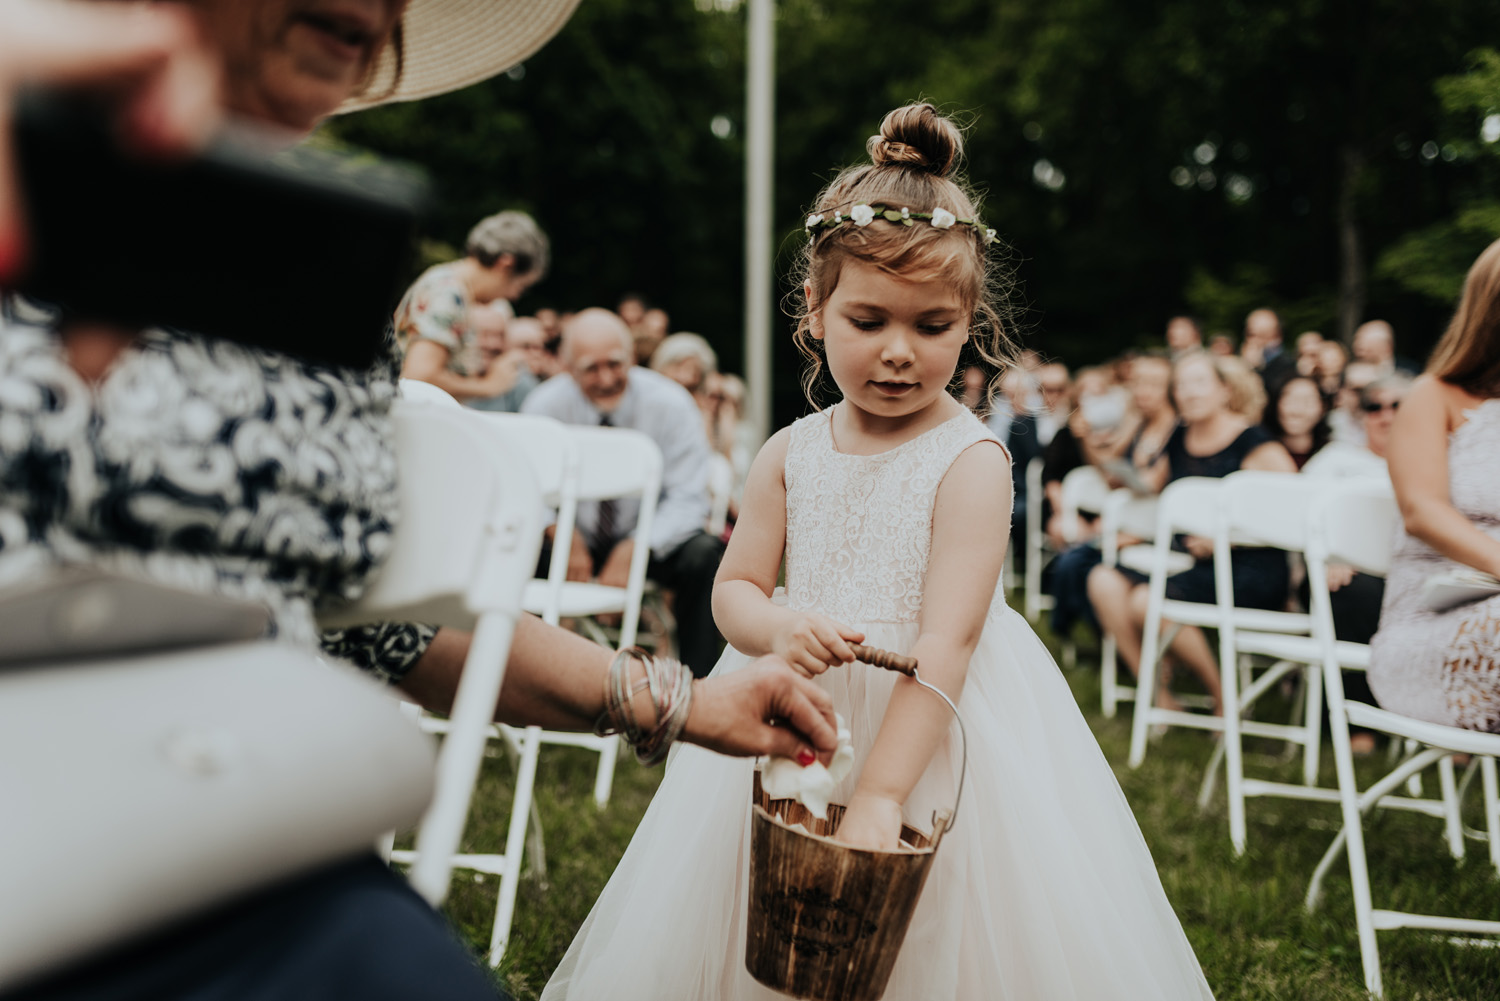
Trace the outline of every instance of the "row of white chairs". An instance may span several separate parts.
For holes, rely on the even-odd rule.
[[[1382,988],[1376,931],[1406,927],[1473,935],[1500,934],[1500,922],[1373,908],[1361,818],[1373,808],[1410,810],[1442,819],[1448,849],[1456,859],[1464,856],[1464,836],[1452,755],[1471,754],[1481,777],[1489,859],[1500,873],[1500,799],[1495,766],[1500,736],[1432,724],[1345,699],[1342,672],[1368,667],[1369,647],[1336,639],[1327,582],[1327,566],[1336,562],[1379,577],[1387,571],[1400,520],[1388,480],[1338,484],[1285,474],[1243,471],[1220,480],[1184,479],[1169,485],[1157,499],[1137,498],[1116,490],[1104,502],[1103,544],[1106,562],[1118,562],[1113,540],[1120,530],[1157,540],[1142,549],[1149,553],[1149,601],[1137,691],[1155,693],[1161,652],[1172,642],[1163,622],[1216,629],[1224,704],[1221,716],[1158,708],[1151,697],[1136,696],[1129,765],[1143,762],[1152,726],[1183,726],[1223,733],[1205,777],[1201,802],[1210,797],[1219,764],[1225,767],[1231,842],[1238,854],[1246,848],[1246,799],[1271,796],[1340,803],[1344,824],[1312,877],[1306,900],[1309,910],[1318,905],[1324,879],[1342,851],[1347,850],[1366,988],[1378,998]],[[1269,611],[1235,605],[1231,548],[1240,545],[1268,546],[1304,558],[1311,595],[1308,612]],[[1182,568],[1172,563],[1171,541],[1179,532],[1213,539],[1216,601],[1209,603],[1172,602],[1165,597],[1165,579]],[[1302,752],[1302,783],[1288,783],[1245,777],[1241,739],[1247,735],[1281,739]],[[1348,729],[1353,724],[1389,735],[1407,752],[1389,774],[1362,792],[1357,786]],[[1290,675],[1301,676],[1303,696],[1301,718],[1289,723],[1267,723],[1248,718],[1258,700]],[[1337,778],[1335,789],[1318,785],[1322,702],[1326,693]],[[1435,764],[1438,770],[1439,798],[1422,798],[1417,778]],[[1106,688],[1114,678],[1113,648],[1102,660]],[[1155,522],[1148,530],[1139,522],[1149,515]],[[1115,700],[1133,697],[1116,691]]]
[[[494,875],[499,883],[488,956],[493,966],[503,957],[514,915],[540,751],[544,744],[580,746],[600,753],[593,798],[600,807],[608,802],[619,746],[618,738],[497,725],[492,721],[515,621],[523,609],[554,625],[564,619],[619,614],[618,647],[635,644],[649,555],[649,538],[661,481],[662,457],[649,436],[625,429],[565,426],[548,418],[468,411],[435,386],[403,380],[402,398],[395,410],[402,518],[390,559],[360,604],[326,620],[328,625],[385,620],[414,620],[461,628],[477,627],[453,710],[447,718],[419,714],[425,731],[446,734],[439,768],[454,777],[445,785],[441,780],[432,806],[419,829],[414,851],[385,850],[390,861],[410,864],[413,884],[435,905],[442,901],[455,867]],[[565,580],[579,502],[607,499],[636,499],[639,508],[631,566],[625,588]],[[504,853],[462,853],[457,851],[481,757],[491,739],[503,741],[518,761]],[[549,508],[554,518],[552,553],[545,578],[534,577]],[[504,521],[509,561],[492,559],[497,519]],[[537,838],[534,865],[544,866]]]

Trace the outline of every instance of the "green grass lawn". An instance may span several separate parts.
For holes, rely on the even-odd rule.
[[[1218,999],[1271,1000],[1363,999],[1361,968],[1346,865],[1341,861],[1327,880],[1322,908],[1308,915],[1301,905],[1309,877],[1338,827],[1338,806],[1268,798],[1248,800],[1249,835],[1246,855],[1236,859],[1230,847],[1223,784],[1207,812],[1198,812],[1197,791],[1213,746],[1208,735],[1174,730],[1152,746],[1144,765],[1134,772],[1124,766],[1129,740],[1128,710],[1112,721],[1098,713],[1098,671],[1086,666],[1068,673],[1069,683],[1133,807],[1158,865],[1161,877]],[[596,754],[565,748],[543,749],[536,795],[546,837],[546,882],[529,877],[521,887],[511,942],[498,976],[518,1001],[536,997],[620,857],[662,774],[621,757],[610,806],[596,811],[591,796]],[[1456,864],[1447,854],[1437,819],[1392,811],[1365,822],[1376,905],[1500,920],[1500,886],[1481,843],[1471,842],[1468,861]],[[1380,932],[1387,997],[1415,1001],[1500,1001],[1500,949],[1455,946],[1427,932]],[[488,763],[476,796],[466,849],[498,851],[503,846],[509,802],[509,765],[501,756]],[[459,872],[447,912],[478,950],[486,945],[496,886]],[[1281,762],[1274,745],[1247,742],[1246,773],[1300,781],[1300,761]],[[1362,786],[1385,764],[1382,753],[1363,765]],[[1325,747],[1323,784],[1334,786],[1332,757]],[[1084,651],[1079,663],[1094,663]]]

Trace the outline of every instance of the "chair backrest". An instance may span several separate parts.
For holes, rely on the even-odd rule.
[[[1064,539],[1069,542],[1079,542],[1083,534],[1079,514],[1083,511],[1102,514],[1107,503],[1111,490],[1102,473],[1092,465],[1084,465],[1069,471],[1063,478],[1061,486],[1061,529]]]
[[[1328,561],[1347,564],[1362,572],[1376,576],[1385,576],[1389,570],[1398,529],[1402,521],[1390,481],[1385,479],[1360,479],[1344,484],[1327,486],[1310,513],[1310,541]]]
[[[402,378],[399,382],[401,400],[412,403],[457,407],[462,405],[453,396],[435,385],[414,379]]]
[[[1324,482],[1295,473],[1241,470],[1223,478],[1222,512],[1227,521],[1230,540],[1237,544],[1268,546],[1292,552],[1304,552],[1307,540],[1307,513],[1324,486]]]
[[[1118,488],[1110,493],[1104,505],[1101,520],[1101,555],[1106,564],[1115,565],[1118,558],[1120,533],[1132,536],[1148,543],[1155,539],[1158,501],[1157,496],[1140,496],[1126,488]]]
[[[324,612],[319,619],[326,627],[380,621],[419,621],[469,629],[483,611],[520,605],[520,589],[535,567],[543,521],[540,492],[522,450],[499,435],[487,433],[484,417],[463,408],[399,401],[394,409],[400,519],[385,563],[357,604]],[[526,570],[512,586],[508,581],[522,563]]]
[[[1155,538],[1166,544],[1174,534],[1181,533],[1210,537],[1214,535],[1219,522],[1220,493],[1223,483],[1221,479],[1198,477],[1187,477],[1168,484],[1159,496],[1157,507],[1157,522]]]
[[[576,448],[568,427],[555,419],[539,415],[475,411],[488,424],[493,426],[524,454],[547,505],[555,508],[560,505],[563,493],[574,481],[577,463]]]

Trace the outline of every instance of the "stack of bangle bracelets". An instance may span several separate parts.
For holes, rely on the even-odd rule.
[[[613,659],[605,685],[605,708],[595,725],[594,732],[600,736],[619,734],[634,748],[639,762],[652,766],[664,759],[672,743],[681,734],[686,722],[691,702],[693,676],[689,668],[672,658],[650,656],[638,646],[619,650]],[[635,715],[633,699],[642,689],[648,689],[655,716],[648,729]],[[631,686],[629,665],[632,660],[642,665],[645,677]]]

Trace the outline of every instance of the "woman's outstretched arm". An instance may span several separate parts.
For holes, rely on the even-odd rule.
[[[1002,449],[980,442],[958,456],[939,487],[934,511],[932,542],[918,638],[909,653],[918,660],[922,679],[940,688],[957,703],[999,579],[1008,540],[1007,521],[995,512],[1009,512],[1012,488],[1008,459]],[[894,849],[898,840],[902,807],[949,730],[953,717],[947,706],[908,678],[899,679],[836,838],[859,847]]]
[[[826,694],[776,658],[769,658],[723,677],[696,682],[683,739],[723,753],[739,755],[776,754],[794,758],[806,747],[827,761],[836,745],[831,702]],[[604,685],[614,652],[527,614],[518,623],[495,716],[501,722],[579,731],[591,729],[604,709]],[[412,699],[437,712],[449,711],[469,648],[470,633],[442,628],[400,686]],[[639,718],[654,718],[648,692],[636,695]]]

